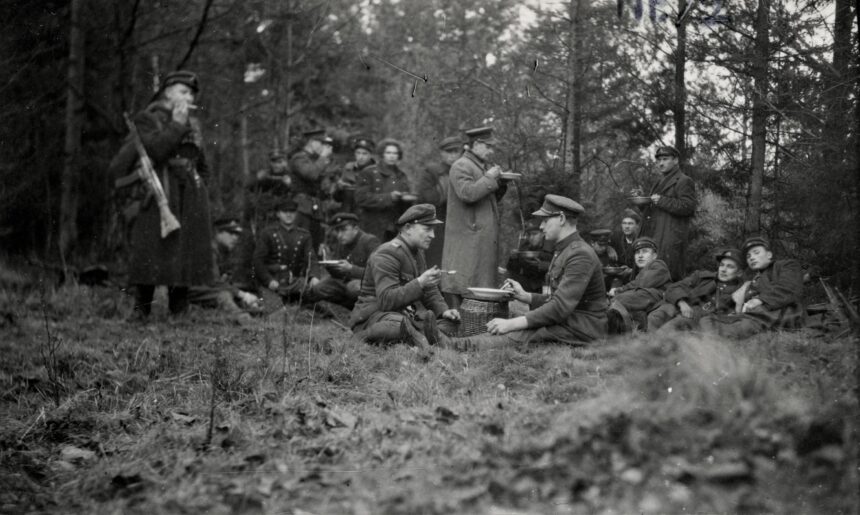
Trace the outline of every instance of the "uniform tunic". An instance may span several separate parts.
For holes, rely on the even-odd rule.
[[[650,203],[644,209],[644,216],[641,236],[651,236],[657,243],[659,258],[666,262],[673,278],[680,278],[686,276],[685,257],[691,220],[695,213],[697,203],[694,182],[677,168],[666,174],[653,186],[649,195],[658,194],[662,196],[657,204]]]
[[[500,216],[497,202],[506,191],[506,184],[484,175],[489,165],[471,152],[467,151],[452,165],[449,175],[447,218],[445,226],[445,247],[443,251],[442,268],[450,270],[457,270],[457,274],[442,276],[442,291],[459,295],[468,294],[467,287],[497,287],[500,231]]]
[[[633,243],[636,238],[636,234],[628,241],[622,232],[614,233],[611,241],[611,245],[617,252],[619,265],[620,264],[635,270],[635,252],[633,249]]]
[[[257,279],[262,289],[266,289],[272,280],[277,280],[280,284],[279,291],[281,295],[291,296],[302,291],[305,286],[305,276],[312,277],[319,277],[319,265],[312,247],[310,233],[305,229],[298,227],[286,228],[280,222],[267,226],[259,235],[254,255],[254,268]]]
[[[740,278],[727,282],[719,281],[717,272],[701,270],[693,273],[683,279],[668,286],[664,294],[664,302],[648,315],[648,329],[656,329],[665,325],[667,329],[691,329],[698,326],[698,322],[701,317],[711,313],[724,314],[735,311],[735,303],[732,294],[741,286],[742,282]],[[693,308],[693,317],[689,319],[680,315],[680,311],[677,306],[680,301],[684,301]]]
[[[592,247],[585,242],[577,232],[556,243],[554,248],[553,259],[546,277],[550,294],[532,294],[530,309],[525,315],[529,329],[498,335],[481,335],[464,338],[479,347],[490,347],[531,342],[555,342],[573,345],[579,345],[603,338],[607,335],[606,294],[601,264]]]
[[[437,162],[429,165],[418,173],[416,180],[416,191],[419,203],[428,203],[435,206],[438,219],[445,222],[446,218],[448,190],[450,185],[449,180],[449,174],[451,166],[441,162]],[[439,230],[425,254],[428,266],[441,266],[445,239],[445,230]]]
[[[358,300],[350,316],[349,324],[356,335],[371,341],[395,340],[399,338],[399,326],[404,317],[412,313],[418,316],[441,316],[448,308],[437,286],[421,286],[417,279],[427,268],[423,250],[411,250],[408,245],[399,237],[381,245],[371,256],[366,267]]]
[[[313,248],[317,247],[324,242],[324,234],[321,224],[321,220],[323,215],[320,198],[321,183],[329,162],[316,154],[312,154],[303,149],[292,155],[289,162],[295,201],[298,205],[298,210],[301,216],[298,221],[299,226],[303,227],[311,233]]]
[[[311,295],[316,300],[323,300],[335,302],[351,308],[358,297],[362,278],[368,261],[374,250],[381,244],[376,236],[360,231],[351,244],[345,245],[337,244],[333,250],[333,258],[347,261],[352,265],[348,274],[341,274],[334,270],[329,270],[330,276],[312,288]]]
[[[632,281],[616,289],[613,304],[618,303],[628,311],[649,311],[657,306],[662,301],[664,289],[671,280],[669,270],[665,262],[661,259],[657,259],[640,270]]]
[[[763,271],[755,272],[744,292],[743,302],[756,298],[760,299],[764,304],[746,313],[733,313],[725,315],[712,315],[704,317],[701,321],[702,329],[730,338],[743,339],[766,330],[781,329],[793,329],[803,326],[805,314],[803,303],[803,272],[798,261],[789,259],[777,261]]]
[[[129,280],[130,284],[181,286],[202,285],[210,282],[213,265],[211,249],[212,238],[207,186],[204,181],[208,178],[208,169],[202,149],[202,137],[194,120],[182,125],[172,119],[172,111],[161,101],[152,104],[136,116],[134,121],[148,155],[167,195],[170,209],[182,227],[162,239],[159,209],[153,197],[146,201],[131,228],[130,247]],[[137,150],[127,141],[110,167],[112,174],[120,178],[131,172],[130,165],[138,160]]]
[[[393,200],[390,192],[397,191],[405,193],[410,192],[410,185],[407,177],[403,171],[395,165],[388,165],[381,163],[373,167],[368,167],[359,172],[357,177],[355,197],[356,204],[359,211],[361,228],[365,231],[376,236],[382,240],[389,239],[396,233],[395,222],[410,204],[401,200]]]
[[[358,173],[367,168],[376,166],[375,160],[371,159],[368,163],[363,166],[359,166],[356,162],[348,162],[341,171],[334,173],[326,174],[322,181],[323,203],[326,216],[330,217],[338,212],[348,212],[352,213],[356,212],[355,195],[355,190]]]

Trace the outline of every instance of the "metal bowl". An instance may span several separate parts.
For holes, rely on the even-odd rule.
[[[637,206],[643,206],[651,203],[651,198],[648,196],[632,196],[627,199],[633,204]]]
[[[612,276],[622,274],[625,269],[624,267],[620,266],[604,266],[603,269],[604,274]]]
[[[470,297],[478,300],[495,301],[508,301],[513,295],[513,291],[491,288],[487,288],[472,287],[467,288],[471,293]]]

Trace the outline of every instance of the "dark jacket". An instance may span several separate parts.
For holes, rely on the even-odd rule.
[[[697,200],[693,181],[678,168],[664,176],[653,186],[649,195],[658,194],[662,196],[658,204],[649,204],[645,207],[641,235],[653,237],[658,245],[658,252],[660,259],[666,262],[673,278],[680,278],[686,275],[685,257],[691,220],[695,213]]]
[[[374,322],[386,312],[401,312],[407,309],[415,309],[416,312],[431,311],[438,317],[448,308],[437,285],[422,287],[417,279],[427,268],[423,250],[411,250],[401,238],[398,237],[381,245],[371,256],[366,267],[359,297],[350,317],[349,324],[354,331],[361,329]]]
[[[274,207],[282,201],[290,198],[292,194],[292,188],[280,177],[266,173],[262,177],[255,179],[246,187],[243,214],[244,227],[255,235],[273,220]]]
[[[615,250],[618,256],[618,261],[620,265],[625,265],[632,269],[635,269],[635,253],[633,249],[633,242],[636,238],[635,234],[630,242],[627,241],[623,233],[619,231],[613,234],[611,241],[611,245]]]
[[[457,274],[442,276],[442,291],[463,295],[468,293],[467,287],[497,287],[500,232],[500,214],[497,202],[506,191],[506,183],[483,175],[490,165],[467,150],[452,166],[449,175],[450,184],[447,205],[447,222],[444,227],[446,244],[443,253],[442,267],[449,270],[456,270]]]
[[[661,259],[657,259],[645,267],[639,270],[634,279],[628,283],[616,289],[616,295],[625,292],[637,290],[644,290],[655,296],[660,297],[667,284],[671,281],[669,270],[665,262]]]
[[[167,195],[170,209],[179,222],[181,227],[164,238],[161,237],[159,209],[153,198],[145,202],[131,229],[130,243],[129,284],[181,286],[204,285],[210,283],[214,264],[211,248],[212,237],[207,187],[205,183],[209,172],[202,149],[202,138],[197,120],[191,120],[186,124],[179,124],[172,119],[172,111],[158,100],[136,115],[134,121],[148,155]],[[137,161],[137,150],[127,141],[111,166],[111,174],[118,178],[130,174],[129,164]]]
[[[352,266],[348,277],[342,277],[337,272],[331,271],[332,276],[343,280],[362,279],[368,261],[370,256],[380,244],[379,240],[376,236],[360,231],[354,241],[349,245],[335,245],[333,252],[334,259],[343,259],[348,261]]]
[[[397,166],[392,166],[381,163],[375,166],[366,168],[358,173],[355,194],[355,201],[359,212],[361,228],[365,231],[383,239],[396,233],[395,224],[400,215],[412,204],[399,200],[395,201],[391,197],[391,192],[398,191],[405,193],[410,193],[410,185],[406,174]]]
[[[551,291],[550,295],[532,294],[531,310],[525,314],[529,329],[550,326],[562,326],[570,332],[570,342],[590,341],[606,335],[607,322],[606,315],[607,304],[602,267],[592,247],[582,240],[579,233],[575,233],[556,243],[553,259],[547,274],[548,285]]]
[[[265,287],[274,279],[281,283],[287,284],[304,277],[306,273],[310,277],[320,277],[319,263],[313,250],[310,233],[304,229],[299,227],[285,228],[281,223],[274,223],[262,230],[258,237],[253,260],[255,274],[261,286]]]
[[[799,261],[789,259],[776,261],[766,269],[754,274],[744,296],[744,301],[757,298],[762,301],[763,305],[748,312],[743,315],[759,320],[771,328],[796,328],[803,325],[805,314],[803,303],[803,274]]]
[[[705,312],[722,314],[734,312],[736,305],[731,295],[744,283],[740,278],[730,282],[720,282],[716,272],[700,270],[694,272],[683,279],[668,286],[664,294],[664,301],[677,307],[678,302],[683,300],[691,306],[703,306]]]

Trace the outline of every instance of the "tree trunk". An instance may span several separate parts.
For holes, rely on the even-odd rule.
[[[581,173],[580,152],[581,142],[579,126],[581,122],[581,116],[576,115],[581,112],[577,104],[582,95],[580,91],[581,83],[578,63],[581,61],[577,52],[580,26],[578,19],[579,4],[580,0],[570,0],[569,7],[570,26],[568,35],[567,78],[567,91],[565,104],[566,122],[564,133],[564,149],[563,164],[565,173],[570,174],[570,187],[569,191],[573,199],[579,200],[581,191]]]
[[[673,113],[675,128],[675,147],[680,154],[679,162],[684,162],[686,156],[685,143],[686,124],[685,119],[686,88],[685,83],[686,47],[686,22],[687,18],[686,13],[687,4],[686,0],[678,0],[678,19],[676,23],[677,35],[677,44],[675,52],[674,89],[674,102]]]
[[[756,38],[752,63],[753,90],[752,125],[752,148],[751,155],[752,173],[745,225],[745,231],[748,235],[761,232],[761,216],[763,181],[765,168],[767,121],[768,115],[766,101],[768,86],[769,33],[768,23],[770,0],[759,0],[756,16],[755,25]]]
[[[83,100],[81,96],[84,90],[85,45],[84,34],[81,25],[81,12],[83,0],[71,0],[70,9],[71,13],[69,43],[69,60],[67,74],[67,97],[65,123],[64,165],[61,181],[61,192],[59,222],[59,251],[64,270],[66,266],[66,258],[75,246],[77,239],[77,219],[78,191],[81,145],[81,136],[83,121]]]

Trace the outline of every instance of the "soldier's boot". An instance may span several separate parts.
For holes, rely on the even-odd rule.
[[[404,316],[400,325],[400,335],[401,339],[425,352],[429,351],[430,345],[426,336],[413,325],[412,321],[408,317]]]
[[[626,308],[624,308],[621,304],[613,302],[607,311],[608,327],[609,334],[623,334],[632,331],[633,327],[633,320]]]

